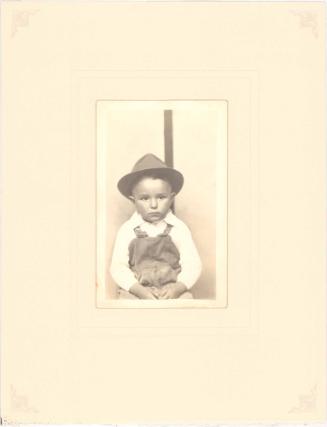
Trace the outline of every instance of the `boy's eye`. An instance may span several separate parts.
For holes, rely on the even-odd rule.
[[[165,199],[168,197],[165,195],[161,195],[157,198],[161,199]]]
[[[149,199],[149,197],[147,196],[142,196],[141,195],[140,200],[144,201]]]

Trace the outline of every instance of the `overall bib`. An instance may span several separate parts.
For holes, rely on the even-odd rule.
[[[169,235],[172,225],[168,224],[165,229],[159,236],[151,237],[138,226],[134,230],[136,237],[129,243],[129,264],[130,268],[134,273],[135,277],[140,284],[151,287],[154,291],[161,289],[167,284],[172,282],[176,282],[178,275],[181,271],[179,251]],[[133,298],[133,295],[126,291],[120,290],[120,298]],[[192,298],[191,292],[184,292],[184,298]]]

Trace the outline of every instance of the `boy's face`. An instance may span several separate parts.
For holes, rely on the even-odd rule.
[[[144,177],[133,188],[130,198],[134,203],[137,211],[142,217],[146,221],[153,223],[158,223],[164,218],[169,210],[175,195],[172,191],[170,184],[163,180],[158,178]]]

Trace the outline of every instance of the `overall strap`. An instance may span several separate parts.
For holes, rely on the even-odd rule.
[[[143,238],[148,237],[148,234],[139,227],[141,226],[138,226],[134,228],[134,232],[135,232],[137,238]],[[164,231],[157,236],[167,236],[170,232],[173,226],[171,224],[167,224],[167,225]]]
[[[167,236],[170,232],[170,231],[173,227],[173,225],[169,224],[168,223],[164,231],[162,231],[164,232],[159,235],[163,236]]]
[[[148,237],[148,235],[145,231],[141,230],[140,226],[138,226],[134,228],[134,232],[135,232],[137,238],[141,238]]]

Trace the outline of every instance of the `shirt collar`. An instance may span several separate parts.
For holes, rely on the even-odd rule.
[[[147,221],[144,221],[142,217],[139,213],[135,211],[129,220],[133,228],[137,227],[146,222]],[[169,224],[174,225],[176,225],[177,221],[177,217],[173,214],[171,210],[170,209],[166,215],[166,217],[162,220]]]

